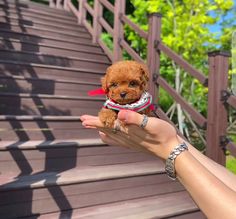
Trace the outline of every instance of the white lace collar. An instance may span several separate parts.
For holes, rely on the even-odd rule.
[[[151,106],[152,104],[152,95],[145,91],[142,95],[139,100],[131,104],[127,104],[123,105],[116,103],[110,99],[107,99],[105,103],[104,104],[104,108],[107,108],[112,109],[118,111],[123,110],[121,109],[126,109],[131,110],[137,112],[139,112]]]

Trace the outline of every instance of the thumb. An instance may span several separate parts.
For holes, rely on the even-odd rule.
[[[136,112],[128,110],[121,110],[118,114],[118,119],[126,124],[131,124],[135,125],[140,126],[141,122],[142,124],[143,117],[142,115]]]

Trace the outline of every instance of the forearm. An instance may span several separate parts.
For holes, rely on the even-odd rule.
[[[206,215],[209,218],[217,219],[218,218],[231,219],[235,218],[236,212],[235,208],[236,198],[236,193],[227,186],[200,163],[191,153],[191,148],[190,151],[184,152],[177,157],[175,162],[175,166],[177,174],[179,180],[189,192],[194,200],[200,208]]]
[[[189,151],[194,157],[196,159],[210,172],[214,175],[230,188],[235,191],[236,191],[236,176],[224,167],[210,159],[199,151],[194,147],[190,144],[188,142]]]

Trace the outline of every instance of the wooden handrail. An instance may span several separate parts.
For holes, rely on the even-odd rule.
[[[201,72],[196,69],[181,57],[173,51],[168,47],[161,42],[157,42],[156,47],[156,49],[161,51],[167,55],[167,56],[173,60],[181,67],[187,72],[191,74],[191,75],[199,80],[202,84],[202,85],[207,86],[207,81],[208,81],[206,76],[204,76]]]
[[[98,42],[99,44],[105,52],[107,56],[108,56],[111,61],[113,61],[113,55],[111,51],[110,50],[101,39],[98,39]]]
[[[176,102],[180,104],[183,109],[190,114],[193,119],[200,127],[205,128],[206,124],[206,118],[203,116],[191,106],[187,103],[187,101],[168,84],[165,79],[160,76],[155,81],[166,91],[174,98]]]
[[[110,25],[108,24],[104,18],[100,17],[99,20],[99,22],[106,31],[112,36],[114,35],[114,31]]]
[[[90,22],[89,24],[86,20],[83,20],[82,23],[84,25],[91,35],[93,35],[93,29],[91,25],[90,26]]]
[[[144,62],[141,58],[129,45],[125,40],[121,40],[120,44],[128,53],[135,61],[139,62],[144,63]]]
[[[78,11],[72,3],[71,1],[68,1],[66,6],[69,7],[69,8],[78,19],[78,17],[79,12]]]
[[[112,12],[114,13],[114,7],[111,3],[106,0],[99,0],[100,3]]]
[[[94,11],[92,7],[86,2],[84,3],[84,7],[89,13],[93,18],[94,12]]]
[[[132,22],[126,15],[122,14],[121,13],[121,17],[120,17],[122,22],[125,24],[127,24],[134,29],[134,31],[138,33],[140,36],[141,37],[145,39],[146,41],[148,38],[148,34],[140,28],[139,27],[139,26]]]

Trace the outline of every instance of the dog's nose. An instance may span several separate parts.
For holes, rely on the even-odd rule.
[[[126,98],[125,97],[127,93],[125,92],[121,92],[120,95],[122,98]]]

